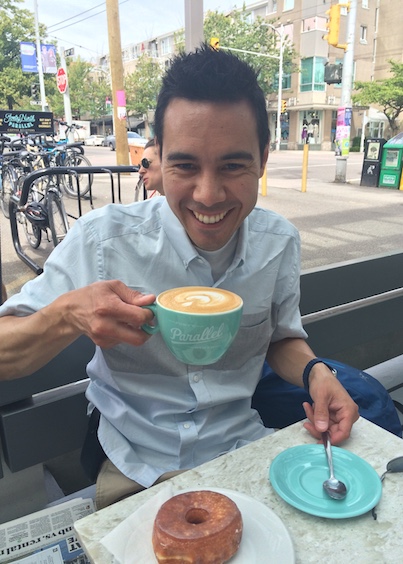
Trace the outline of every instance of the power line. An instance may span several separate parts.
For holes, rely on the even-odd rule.
[[[48,26],[48,30],[54,27],[56,27],[72,19],[74,19],[99,7],[105,5],[102,3],[100,4],[99,4],[74,16],[72,16],[55,24]]]
[[[70,23],[66,25],[53,30],[53,32],[57,32],[70,26],[75,25],[100,14],[105,12],[107,8],[105,8],[100,11],[87,17],[77,21]],[[100,4],[90,9],[80,13],[75,16],[73,16],[62,21],[57,24],[53,24],[52,26],[48,26],[53,28],[58,26],[59,25],[72,19],[74,19],[86,13],[97,8],[104,4]],[[118,4],[121,5],[129,1],[130,0],[123,0]]]
[[[50,39],[54,39],[62,43],[63,44],[67,44],[72,45],[85,50],[95,53],[98,55],[99,55],[99,51],[93,50],[95,49],[90,49],[88,48],[73,42],[69,37],[69,39],[65,39],[52,35],[51,34]]]

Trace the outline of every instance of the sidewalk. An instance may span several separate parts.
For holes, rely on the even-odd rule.
[[[301,168],[295,170],[293,175],[289,174],[289,169],[283,168],[283,178],[278,164],[287,167],[287,155],[281,155],[276,160],[277,169],[271,168],[270,157],[268,168],[267,193],[265,197],[259,194],[258,205],[277,212],[288,218],[300,230],[302,253],[302,269],[308,269],[335,263],[367,257],[403,249],[403,191],[391,189],[360,186],[361,166],[359,157],[348,168],[347,183],[343,184],[319,179],[308,166],[307,189],[305,193],[301,192]],[[330,178],[334,178],[335,164],[331,160],[326,174]]]
[[[349,260],[354,260],[403,249],[403,191],[384,188],[360,187],[362,154],[352,154],[349,158],[346,184],[336,184],[332,180],[335,176],[335,158],[332,152],[310,153],[306,193],[301,193],[302,151],[280,151],[270,154],[267,171],[267,193],[265,197],[259,195],[257,205],[277,212],[288,218],[300,230],[302,250],[302,269],[308,269]],[[2,276],[10,295],[18,291],[22,284],[35,276],[34,272],[17,257],[12,244],[9,222],[0,214],[2,271]],[[37,252],[30,248],[33,258],[39,262],[43,261],[52,249],[51,244],[41,245]],[[129,178],[127,182],[130,186],[125,190],[126,201],[133,201],[133,180]],[[105,204],[110,201],[110,192],[105,189]]]

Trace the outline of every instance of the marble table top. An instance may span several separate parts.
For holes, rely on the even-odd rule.
[[[389,474],[384,482],[382,497],[377,507],[378,517],[375,522],[370,512],[360,516],[346,519],[328,519],[307,514],[289,505],[275,492],[267,478],[271,461],[284,450],[292,446],[316,443],[300,421],[269,436],[177,476],[171,480],[176,490],[192,487],[196,489],[223,488],[239,491],[264,503],[280,518],[290,533],[295,551],[295,561],[302,564],[313,563],[339,564],[354,560],[354,564],[378,564],[402,561],[403,553],[402,535],[403,525],[403,474]],[[162,483],[75,522],[76,532],[91,562],[98,564],[112,564],[113,557],[100,542],[102,538],[164,487]],[[403,454],[403,440],[360,417],[354,426],[350,438],[341,446],[366,460],[381,475],[389,460]]]

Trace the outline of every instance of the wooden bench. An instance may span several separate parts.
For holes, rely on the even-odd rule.
[[[403,369],[396,379],[389,380],[387,364],[381,364],[403,354],[403,290],[402,285],[403,253],[390,253],[380,257],[345,263],[303,272],[301,276],[301,310],[305,327],[309,335],[309,342],[316,354],[344,362],[372,373],[370,367],[378,364],[378,373],[374,374],[390,391],[403,387]],[[94,344],[83,336],[44,367],[33,374],[20,380],[0,383],[0,429],[4,458],[9,468],[14,472],[80,448],[83,442],[87,425],[85,390],[88,383],[85,368],[94,351]]]

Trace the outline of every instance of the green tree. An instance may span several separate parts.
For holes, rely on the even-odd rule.
[[[204,23],[204,31],[205,41],[209,44],[211,37],[219,38],[220,48],[231,48],[260,53],[266,55],[279,56],[279,35],[271,29],[263,24],[268,23],[276,27],[275,21],[268,21],[258,16],[254,22],[250,22],[246,11],[234,11],[227,15],[214,11],[208,11]],[[279,63],[278,58],[266,57],[234,51],[238,56],[249,63],[259,71],[259,83],[266,96],[278,90],[278,77]],[[289,73],[295,70],[293,63],[296,53],[292,44],[288,37],[284,39],[284,54],[283,69],[284,73]]]
[[[125,81],[125,86],[127,110],[133,112],[137,115],[146,113],[148,109],[155,109],[158,94],[161,84],[163,70],[157,60],[152,58],[146,54],[142,54],[139,58],[134,72],[126,76]]]
[[[388,120],[393,136],[399,132],[399,127],[398,118],[403,110],[403,63],[390,60],[390,69],[392,76],[384,79],[371,82],[356,82],[354,88],[357,92],[352,96],[354,104],[365,105],[373,104],[381,108]]]
[[[91,63],[84,61],[79,57],[74,61],[67,61],[67,68],[68,79],[71,109],[74,119],[81,119],[83,115],[88,114],[93,118],[106,114],[106,107],[105,102],[107,96],[111,97],[111,88],[104,76],[100,77],[98,72]],[[64,102],[63,95],[59,93],[55,86],[52,91],[48,96],[50,107],[55,115],[61,117],[64,113]]]

